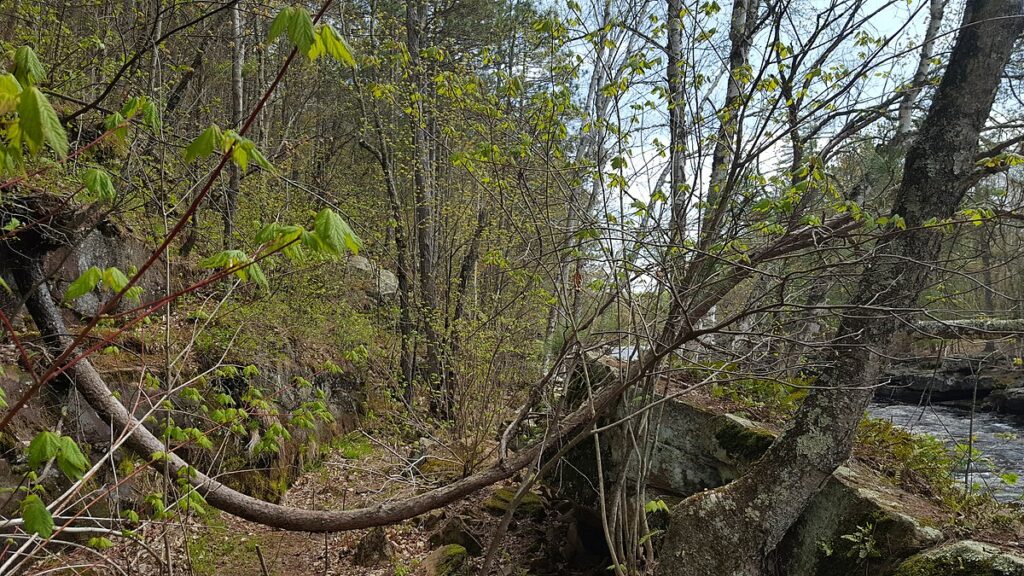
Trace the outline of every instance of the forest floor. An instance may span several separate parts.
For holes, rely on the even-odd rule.
[[[201,518],[178,519],[169,523],[150,522],[139,534],[146,547],[115,537],[115,547],[103,552],[108,564],[122,569],[100,569],[95,573],[136,575],[165,574],[193,576],[280,576],[301,575],[432,576],[426,559],[438,545],[430,540],[448,520],[457,518],[485,548],[501,519],[487,510],[485,502],[498,490],[517,484],[496,485],[434,512],[383,529],[388,542],[387,558],[369,566],[357,563],[357,550],[370,530],[317,534],[277,530],[214,511]],[[330,451],[318,466],[299,475],[280,503],[305,509],[344,510],[401,500],[454,480],[452,469],[439,474],[410,474],[410,459],[401,453],[404,445],[358,432],[349,435],[350,441]],[[498,549],[497,568],[500,576],[533,576],[606,574],[607,561],[589,553],[572,519],[571,506],[542,491],[543,510],[540,515],[517,517]],[[948,510],[938,498],[927,498],[925,485],[907,485],[908,476],[899,483],[922,496],[918,516],[932,519],[937,526],[949,522],[953,513],[960,518],[959,525],[974,525],[964,534],[992,542],[1006,543],[1022,541],[1021,523],[999,526],[962,517],[964,510]],[[742,413],[767,422],[768,428],[777,429],[779,413],[771,414],[701,390],[686,394],[686,399],[717,412]],[[881,474],[903,464],[884,451],[860,445],[856,453],[859,463]],[[96,552],[84,548],[55,558],[61,566],[96,564]],[[470,556],[470,573],[478,573],[484,555]],[[171,557],[170,567],[163,558]]]
[[[355,530],[341,533],[319,534],[278,530],[215,511],[204,517],[164,524],[151,523],[141,535],[146,547],[119,539],[115,547],[104,552],[108,566],[96,573],[137,575],[164,574],[195,576],[281,576],[304,575],[341,576],[407,576],[432,574],[424,562],[432,548],[430,538],[446,520],[458,517],[485,546],[502,518],[488,512],[483,502],[503,485],[497,485],[423,516],[384,528],[388,544],[388,558],[367,567],[356,562],[357,549],[370,530]],[[343,510],[398,500],[429,489],[428,484],[395,474],[408,464],[382,446],[375,446],[373,452],[360,454],[358,458],[345,457],[343,448],[330,453],[319,467],[300,476],[281,500],[282,504],[308,509]],[[516,516],[497,556],[496,567],[502,576],[561,574],[593,574],[603,572],[594,562],[583,562],[584,570],[550,560],[550,551],[565,548],[565,533],[558,533],[555,508],[548,505],[545,518]],[[51,558],[63,566],[84,565],[96,562],[95,552],[83,549]],[[469,573],[477,573],[483,562],[483,553],[469,557]],[[158,559],[170,556],[173,567]],[[124,573],[110,568],[112,564],[124,568]]]

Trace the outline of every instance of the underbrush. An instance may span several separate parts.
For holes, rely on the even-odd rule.
[[[956,448],[951,449],[933,436],[908,432],[884,420],[865,418],[859,426],[854,452],[856,459],[870,466],[898,486],[910,492],[928,497],[950,513],[950,529],[964,536],[981,533],[1017,533],[1024,530],[1024,521],[1019,507],[999,502],[988,493],[980,490],[967,491],[953,474],[961,457]]]

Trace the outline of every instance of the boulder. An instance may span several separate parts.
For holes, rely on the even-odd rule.
[[[424,559],[423,564],[427,576],[468,576],[470,572],[469,555],[465,548],[456,544],[450,544],[434,550]]]
[[[483,502],[484,509],[495,516],[501,516],[505,514],[515,497],[517,490],[512,488],[500,488]],[[536,517],[543,516],[545,511],[544,503],[538,494],[531,492],[526,492],[515,509],[514,517]]]
[[[868,470],[858,466],[839,467],[833,477],[811,501],[797,522],[786,535],[775,551],[776,564],[784,574],[824,576],[828,575],[887,574],[906,558],[943,540],[944,533],[911,515],[912,510],[927,509],[928,504],[918,497],[897,489]]]
[[[988,404],[994,409],[999,412],[1014,414],[1024,414],[1024,388],[1012,388],[1014,389],[996,390],[986,399]]]
[[[375,527],[365,534],[358,544],[353,557],[353,561],[359,566],[368,567],[376,566],[389,560],[392,554],[391,545],[387,538],[385,531],[382,527]]]
[[[432,548],[448,545],[455,544],[462,546],[471,555],[476,556],[482,553],[482,545],[478,536],[473,532],[462,518],[458,516],[453,516],[444,522],[429,538],[429,543]]]
[[[785,536],[770,560],[776,573],[792,576],[854,576],[889,573],[905,559],[940,542],[945,536],[930,524],[942,521],[928,501],[903,491],[863,465],[851,464],[838,470],[809,504],[798,521]],[[648,496],[670,501],[726,484],[745,472],[771,444],[775,435],[765,427],[735,415],[717,413],[686,402],[663,402],[651,433],[657,435],[646,473]],[[601,448],[608,448],[607,456],[602,456],[606,490],[611,492],[625,465],[627,477],[636,480],[637,474],[632,441],[613,432],[601,436]],[[585,483],[573,483],[577,493],[561,493],[581,506],[594,507],[595,498],[578,489]],[[568,468],[584,468],[594,455],[592,445],[588,454],[584,449]],[[628,400],[612,418],[616,419],[628,414]]]
[[[878,388],[877,397],[918,403],[924,396],[933,401],[971,400],[975,395],[982,398],[996,391],[1021,387],[1024,383],[1024,372],[1009,366],[1007,362],[999,359],[982,359],[971,357],[947,357],[937,365],[931,359],[894,365],[890,368],[882,385]]]
[[[361,256],[350,256],[347,260],[347,269],[349,273],[359,280],[368,296],[380,300],[386,300],[398,293],[398,280],[396,275]]]
[[[974,541],[966,540],[949,544],[915,555],[900,565],[893,576],[1024,576],[1024,557],[1018,553],[1006,551],[996,546]]]
[[[115,266],[130,277],[134,269],[141,268],[153,251],[144,242],[113,226],[105,226],[87,233],[80,243],[72,248],[61,248],[47,256],[47,268],[56,270],[55,284],[50,284],[58,301],[68,286],[90,267],[104,269]],[[137,285],[144,289],[141,298],[143,303],[154,301],[164,294],[164,265],[159,262],[143,274]],[[108,291],[94,291],[72,301],[69,305],[74,311],[83,316],[93,316],[112,296]],[[136,306],[134,302],[123,300],[118,305],[118,310],[125,310]]]

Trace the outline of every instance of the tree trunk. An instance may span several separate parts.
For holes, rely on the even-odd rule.
[[[919,136],[907,153],[904,175],[892,212],[905,218],[906,230],[890,228],[875,247],[875,255],[863,272],[853,303],[859,306],[856,313],[842,317],[835,345],[829,352],[831,366],[823,372],[789,427],[745,476],[727,486],[690,497],[674,510],[662,553],[659,572],[662,576],[721,574],[762,575],[764,558],[778,543],[835,469],[848,458],[856,428],[872,395],[871,386],[880,371],[880,355],[899,326],[896,312],[914,306],[930,267],[939,253],[941,234],[920,226],[931,217],[945,218],[953,215],[966,191],[978,146],[978,134],[989,116],[1002,73],[1016,39],[1024,27],[1024,0],[970,0],[948,67]]]
[[[936,39],[943,19],[946,5],[949,0],[930,0],[929,12],[930,17],[921,48],[920,58],[912,80],[901,101],[898,113],[897,137],[901,138],[909,134],[912,129],[912,116],[913,106],[927,81]]]
[[[243,93],[244,84],[243,77],[244,54],[243,33],[240,1],[231,8],[232,54],[230,112],[230,122],[232,129],[239,130],[242,121]],[[223,217],[224,249],[229,248],[232,244],[232,239],[234,232],[234,222],[238,201],[240,185],[240,169],[232,162],[228,167],[229,181],[225,196],[225,201]]]
[[[435,395],[431,402],[432,411],[438,416],[446,413],[450,400],[443,376],[439,335],[436,325],[437,304],[436,277],[434,266],[435,241],[433,172],[431,158],[429,108],[424,101],[428,93],[428,80],[420,54],[422,49],[427,7],[423,0],[407,0],[406,29],[412,81],[415,90],[412,111],[413,182],[415,195],[415,220],[420,296],[419,300],[420,318],[426,340],[426,376]]]

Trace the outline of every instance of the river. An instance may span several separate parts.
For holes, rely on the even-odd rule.
[[[1024,500],[1024,417],[988,412],[975,412],[973,426],[974,445],[983,461],[972,464],[970,472],[970,482],[992,493],[995,498],[1002,501]],[[936,404],[923,408],[915,405],[876,403],[869,407],[869,413],[872,417],[886,420],[911,432],[929,434],[951,446],[966,444],[971,433],[971,415],[969,411],[953,406]],[[999,475],[1012,472],[1021,478],[1014,484],[1007,483]],[[964,482],[966,463],[961,463],[955,473],[959,481]]]

